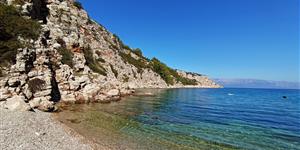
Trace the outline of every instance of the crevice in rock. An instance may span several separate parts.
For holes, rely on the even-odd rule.
[[[49,9],[47,7],[47,3],[46,1],[48,0],[33,0],[33,4],[32,9],[30,13],[30,15],[32,19],[43,20],[43,23],[46,24],[47,22],[47,17],[49,14]]]
[[[50,101],[57,102],[59,102],[61,100],[61,96],[60,92],[56,78],[55,63],[56,62],[50,61],[47,65],[51,72],[51,88],[52,86],[50,97],[51,95],[51,97]],[[53,56],[49,56],[47,57],[51,57]]]
[[[25,73],[28,74],[34,66],[34,62],[36,59],[36,53],[32,53],[29,57],[25,62]]]
[[[55,77],[55,73],[53,74],[52,75],[51,84],[52,88],[51,93],[51,101],[55,102],[59,102],[61,98],[61,95],[59,89],[58,84]]]
[[[51,90],[51,96],[50,94],[51,98],[50,101],[57,102],[59,102],[61,98],[61,96],[57,81],[55,77],[56,77],[56,75],[55,70],[53,66],[53,62],[50,62],[48,65],[48,66],[51,71],[52,78],[51,79],[51,85],[52,89]]]

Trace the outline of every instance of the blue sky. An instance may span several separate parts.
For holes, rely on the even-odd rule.
[[[140,47],[148,58],[156,57],[172,67],[184,70],[202,73],[214,78],[251,78],[273,80],[299,81],[299,0],[81,0],[84,7],[92,18],[103,25],[112,32],[120,36],[125,43],[134,48]]]

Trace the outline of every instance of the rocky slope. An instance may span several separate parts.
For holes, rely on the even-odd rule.
[[[28,110],[37,108],[44,111],[54,111],[56,102],[75,103],[100,102],[106,102],[119,99],[123,95],[131,94],[135,88],[165,88],[194,87],[217,88],[221,87],[205,76],[197,74],[174,70],[168,67],[156,59],[150,60],[144,57],[139,49],[132,49],[124,44],[117,36],[108,31],[102,26],[91,19],[78,2],[71,0],[0,0],[1,4],[6,6],[11,5],[19,12],[23,18],[36,21],[40,24],[39,33],[37,38],[24,38],[23,34],[16,35],[18,40],[25,45],[16,49],[15,61],[5,65],[0,65],[1,69],[0,96],[0,105],[11,110]]]

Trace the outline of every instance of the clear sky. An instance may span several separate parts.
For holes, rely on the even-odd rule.
[[[107,29],[116,34],[128,45],[134,48],[141,48],[145,56],[151,58],[155,56],[170,66],[179,69],[201,73],[208,75],[214,78],[249,78],[273,80],[299,81],[299,0],[80,0],[87,11],[92,18],[106,27]]]

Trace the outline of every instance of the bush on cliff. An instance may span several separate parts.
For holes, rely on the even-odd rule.
[[[28,85],[29,88],[32,93],[35,93],[42,90],[42,89],[45,85],[47,83],[43,80],[38,78],[34,78],[36,79],[29,80]]]
[[[0,3],[0,65],[2,66],[6,66],[15,62],[18,47],[19,48],[25,47],[28,45],[25,45],[18,40],[18,37],[22,37],[26,39],[32,39],[36,40],[40,34],[40,30],[41,28],[39,23],[35,21],[28,19],[26,19],[20,15],[20,13],[12,6],[8,6]]]
[[[64,64],[66,64],[72,68],[73,68],[74,64],[73,66],[73,53],[69,50],[63,47],[62,47],[58,49],[58,51],[62,56],[62,60],[60,61]]]
[[[83,9],[83,8],[82,4],[78,1],[76,1],[78,0],[74,1],[73,5],[79,9]]]
[[[163,80],[169,85],[174,85],[174,78],[177,82],[181,82],[184,85],[196,85],[198,84],[196,80],[194,79],[190,79],[180,76],[177,72],[177,71],[169,67],[165,64],[161,62],[156,58],[154,58],[151,60],[152,70],[155,72],[160,75]]]
[[[133,65],[134,66],[138,69],[138,73],[141,73],[144,67],[145,68],[149,68],[146,63],[143,59],[136,59],[132,57],[130,53],[127,54],[123,52],[122,51],[119,55],[121,56],[124,61],[128,63]]]
[[[163,80],[169,85],[173,85],[174,83],[174,81],[170,71],[170,68],[166,65],[158,60],[157,58],[153,58],[151,61],[153,71],[160,75]]]
[[[96,60],[95,59],[93,55],[93,53],[90,47],[85,48],[83,49],[85,60],[86,58],[86,65],[89,66],[90,69],[95,72],[105,76],[107,75],[105,68]]]
[[[118,77],[118,71],[114,68],[112,64],[110,64],[111,69],[114,74],[117,79]]]
[[[135,49],[133,49],[132,52],[138,56],[142,58],[144,58],[143,54],[141,49],[137,48]]]
[[[0,68],[0,77],[3,77],[4,75],[1,69],[3,68]]]

